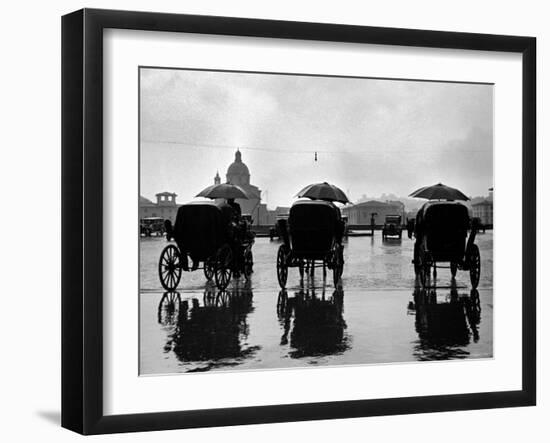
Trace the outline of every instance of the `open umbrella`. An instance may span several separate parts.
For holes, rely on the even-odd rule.
[[[223,184],[218,184],[212,185],[206,188],[197,194],[196,197],[204,197],[212,199],[220,198],[229,199],[249,199],[247,193],[240,187],[236,185],[227,183]]]
[[[312,199],[322,200],[329,201],[335,201],[348,204],[349,200],[343,191],[339,188],[333,185],[326,182],[322,183],[310,184],[304,188],[295,195],[298,197],[306,197]]]
[[[461,200],[466,201],[470,199],[467,196],[457,189],[447,186],[441,183],[434,185],[430,186],[426,186],[419,189],[410,194],[409,197],[421,198],[431,200]]]

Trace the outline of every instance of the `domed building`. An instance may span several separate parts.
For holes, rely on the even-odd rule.
[[[236,199],[241,207],[242,214],[250,214],[255,224],[262,224],[266,223],[267,211],[266,205],[261,203],[261,190],[250,183],[250,173],[248,167],[242,160],[242,155],[238,149],[235,153],[235,161],[229,165],[226,175],[226,182],[232,184],[240,186],[247,194],[250,199]],[[221,180],[218,172],[214,179],[214,184],[219,184]]]
[[[249,170],[246,164],[242,162],[242,156],[241,152],[237,149],[235,156],[235,160],[228,168],[226,176],[227,182],[233,184],[241,186],[250,186],[250,175]],[[254,186],[251,187],[254,188],[259,192],[258,188]]]

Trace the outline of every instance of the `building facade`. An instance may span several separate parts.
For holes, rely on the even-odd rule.
[[[342,214],[348,217],[348,225],[370,225],[373,219],[375,225],[384,225],[386,215],[397,215],[401,216],[403,225],[406,221],[405,205],[399,201],[380,202],[380,201],[371,200],[342,208]]]
[[[249,199],[235,199],[240,204],[242,215],[251,215],[254,226],[271,226],[275,224],[278,215],[284,214],[288,214],[289,208],[285,207],[278,207],[274,210],[268,210],[267,205],[261,201],[261,189],[250,182],[250,172],[248,166],[243,162],[241,153],[238,149],[235,153],[234,162],[229,165],[226,174],[226,182],[237,185],[243,189],[248,195]],[[139,204],[139,215],[140,219],[151,217],[159,217],[170,220],[174,223],[179,205],[176,201],[177,194],[169,192],[156,193],[156,203],[140,195]],[[220,184],[222,181],[218,171],[214,177],[214,184]],[[224,201],[221,198],[219,202]]]
[[[141,219],[151,217],[159,217],[174,223],[176,218],[177,210],[179,206],[176,201],[177,194],[168,192],[163,192],[156,194],[157,202],[155,203],[148,199],[140,195],[139,204],[139,218]]]
[[[472,216],[481,219],[481,224],[486,225],[493,225],[493,202],[489,200],[485,200],[481,202],[472,205]]]

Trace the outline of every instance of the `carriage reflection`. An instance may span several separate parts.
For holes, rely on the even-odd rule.
[[[479,293],[475,288],[468,292],[460,293],[456,286],[452,286],[447,292],[438,294],[436,289],[425,290],[417,289],[413,292],[414,302],[409,302],[409,311],[415,314],[415,328],[419,338],[412,354],[419,360],[440,360],[465,358],[469,356],[469,352],[464,348],[472,342],[477,343],[479,339],[479,328],[481,316]]]
[[[174,326],[176,322],[178,317],[181,304],[181,295],[177,292],[165,292],[162,297],[159,304],[157,314],[158,324],[165,326]]]
[[[178,360],[182,363],[190,363],[190,371],[204,371],[217,367],[238,365],[243,360],[253,355],[260,348],[247,346],[246,341],[249,334],[249,326],[247,322],[247,316],[253,309],[252,299],[253,295],[249,282],[225,291],[218,291],[214,285],[208,285],[204,292],[202,303],[196,298],[181,301],[181,296],[177,293],[165,293],[159,306],[159,322],[164,324],[168,321],[172,321],[174,331],[169,335],[165,348],[165,352],[173,352]]]
[[[277,305],[277,314],[283,330],[283,334],[281,338],[281,345],[290,344],[289,356],[292,358],[313,357],[341,354],[350,347],[350,341],[345,331],[347,326],[343,317],[343,305],[344,293],[342,289],[333,290],[331,297],[326,295],[325,285],[320,289],[310,288],[306,289],[302,288],[294,293],[294,297],[289,297],[287,291],[283,289],[279,293]]]

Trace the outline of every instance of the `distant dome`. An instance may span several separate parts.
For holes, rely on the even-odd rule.
[[[239,150],[237,150],[235,154],[235,161],[229,166],[227,171],[227,175],[250,175],[249,170],[245,163],[242,162],[242,158],[241,154]]]
[[[250,175],[249,170],[245,163],[242,162],[241,152],[238,149],[235,154],[235,161],[228,167],[227,174],[227,181],[231,183],[238,184],[248,184]]]

